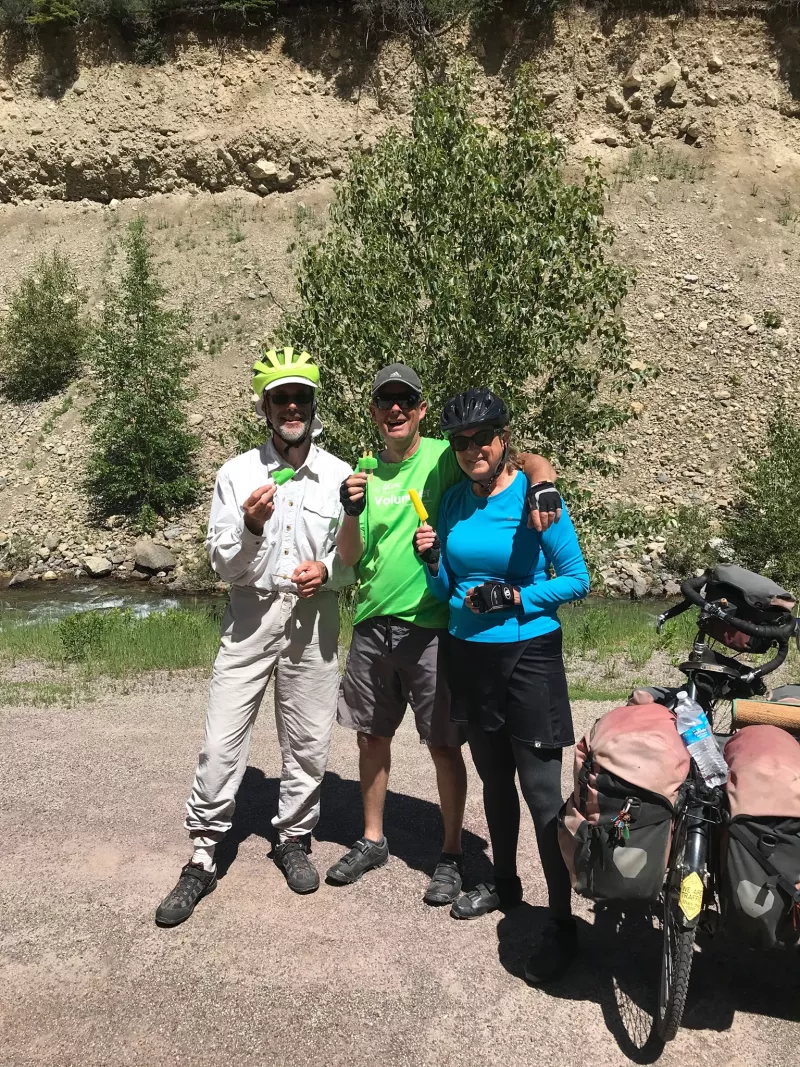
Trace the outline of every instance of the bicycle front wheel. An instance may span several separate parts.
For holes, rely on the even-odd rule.
[[[677,1034],[684,1013],[692,965],[696,928],[694,924],[687,926],[679,905],[678,886],[667,884],[664,895],[661,976],[655,1032],[662,1042],[671,1041]]]

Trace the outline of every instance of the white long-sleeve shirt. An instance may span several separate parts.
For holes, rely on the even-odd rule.
[[[244,524],[243,504],[253,491],[269,482],[277,469],[287,466],[270,439],[265,445],[233,458],[224,464],[217,475],[206,542],[206,547],[212,567],[223,580],[237,586],[251,586],[269,592],[297,592],[290,576],[302,561],[313,560],[325,563],[329,578],[323,589],[338,590],[355,581],[353,569],[343,566],[336,551],[336,537],[343,515],[339,494],[341,482],[353,472],[347,464],[312,443],[308,456],[292,480],[279,487],[273,499],[275,510],[264,526],[263,535],[255,536]]]

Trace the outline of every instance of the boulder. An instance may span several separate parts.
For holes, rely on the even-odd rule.
[[[621,82],[622,87],[627,90],[636,90],[640,89],[643,83],[643,76],[637,63],[634,63],[622,79]]]
[[[137,569],[155,574],[161,571],[167,572],[173,570],[178,562],[167,547],[156,544],[151,538],[143,538],[136,542],[133,551],[135,562]]]
[[[8,588],[10,588],[24,584],[31,580],[31,576],[28,571],[21,571],[13,574],[9,582]]]
[[[661,93],[670,92],[675,88],[681,75],[681,69],[676,60],[672,59],[657,71],[655,77],[655,82],[656,90]]]
[[[265,183],[277,181],[279,169],[276,163],[267,160],[263,158],[260,158],[246,168],[249,176],[254,183]]]
[[[100,578],[108,576],[113,571],[113,564],[106,557],[98,555],[93,555],[86,558],[83,564],[84,568],[89,576],[95,578]]]
[[[58,574],[52,570],[47,570],[42,576],[42,580],[47,581],[56,581],[58,578]]]
[[[622,113],[625,109],[625,103],[622,97],[615,91],[611,91],[606,95],[605,106],[607,111],[613,113]]]

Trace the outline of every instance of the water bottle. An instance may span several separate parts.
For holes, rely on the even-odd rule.
[[[678,693],[676,706],[677,720],[677,730],[707,785],[712,786],[724,785],[728,777],[728,768],[713,736],[707,716],[699,704],[688,696],[686,691],[682,690]]]

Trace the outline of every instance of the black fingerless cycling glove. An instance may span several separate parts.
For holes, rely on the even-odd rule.
[[[536,510],[554,515],[557,510],[562,506],[560,495],[554,484],[548,481],[540,481],[530,486],[527,491],[526,498],[526,507],[529,512]]]
[[[515,587],[509,584],[493,581],[488,581],[477,587],[472,595],[472,604],[479,613],[483,613],[510,610],[516,608],[514,595]]]
[[[347,478],[341,483],[340,490],[340,500],[346,515],[356,517],[360,515],[364,511],[366,504],[366,486],[364,494],[361,499],[354,501],[350,500]]]
[[[419,557],[428,567],[432,572],[437,569],[440,561],[441,553],[441,543],[438,534],[436,534],[433,544],[422,553],[417,553]]]

